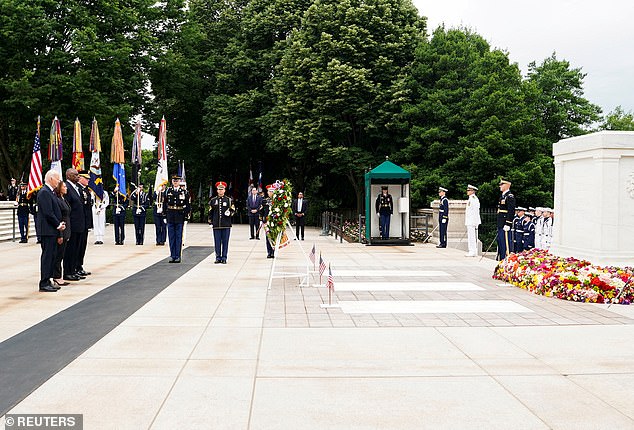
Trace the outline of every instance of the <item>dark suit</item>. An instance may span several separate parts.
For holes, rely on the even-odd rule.
[[[60,224],[62,219],[61,211],[57,201],[57,197],[46,183],[41,189],[37,196],[38,216],[38,222],[40,231],[42,255],[41,256],[41,278],[39,284],[40,288],[52,286],[50,279],[53,275],[57,247],[57,238],[63,235],[57,228]]]
[[[262,206],[262,197],[256,194],[255,199],[252,194],[247,199],[247,210],[250,228],[250,235],[251,239],[259,238],[259,221],[260,213]],[[256,209],[255,213],[251,212]]]
[[[299,199],[294,199],[292,202],[292,210],[295,217],[296,225],[296,237],[303,240],[304,238],[305,218],[305,214],[308,209],[308,203],[306,199],[302,199],[302,204],[300,209],[299,206]]]
[[[70,207],[71,234],[67,246],[64,257],[63,265],[64,271],[64,276],[68,276],[72,275],[76,272],[80,255],[82,242],[86,233],[86,217],[84,207],[84,200],[80,189],[79,193],[75,188],[75,184],[68,180],[66,181],[67,189],[66,200]],[[82,188],[78,184],[78,188]]]

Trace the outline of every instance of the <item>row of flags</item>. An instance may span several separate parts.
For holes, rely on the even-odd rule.
[[[334,278],[331,269],[330,264],[328,264],[328,275],[326,285],[327,288],[334,290]],[[320,283],[321,285],[323,273],[325,272],[326,266],[326,262],[323,260],[321,252],[319,254],[319,269]],[[316,262],[316,247],[314,243],[311,251],[309,254],[309,258],[314,266]]]
[[[97,120],[93,119],[91,126],[89,149],[91,153],[89,187],[95,194],[98,200],[103,199],[104,190],[100,162],[101,145]],[[112,140],[111,151],[111,161],[113,165],[113,175],[119,195],[126,199],[126,190],[125,159],[122,133],[120,121],[117,117]],[[27,191],[29,197],[43,186],[43,178],[40,131],[41,127],[40,117],[38,115],[37,129],[34,141]],[[59,119],[54,117],[51,127],[49,145],[47,154],[53,170],[57,170],[62,178],[63,174],[61,164],[63,153],[61,125]],[[158,164],[155,182],[155,190],[168,183],[167,160],[166,148],[167,144],[166,120],[163,116],[159,126],[158,147]],[[140,120],[136,122],[132,146],[131,157],[135,181],[138,181],[142,162],[141,141],[142,137]],[[85,170],[80,121],[76,119],[74,125],[72,167],[79,171]],[[184,164],[179,163],[179,171],[184,175]]]

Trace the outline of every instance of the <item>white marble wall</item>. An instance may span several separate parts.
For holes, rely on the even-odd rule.
[[[561,140],[553,145],[553,150],[555,169],[555,188],[554,201],[555,219],[551,252],[560,255],[586,259],[595,264],[626,265],[634,265],[634,132],[604,131],[587,135]]]

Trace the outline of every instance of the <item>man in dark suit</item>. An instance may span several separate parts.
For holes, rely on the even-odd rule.
[[[260,212],[262,208],[262,197],[258,195],[257,189],[254,186],[251,190],[251,195],[247,199],[247,209],[250,228],[250,239],[254,239],[259,240],[259,222]]]
[[[66,197],[66,199],[71,209],[70,212],[71,234],[65,253],[63,263],[64,276],[63,279],[69,281],[77,281],[81,279],[85,279],[85,276],[76,274],[80,254],[82,241],[86,232],[86,217],[84,209],[84,200],[82,194],[81,188],[78,182],[79,176],[77,170],[73,168],[66,169],[66,183],[68,191]]]
[[[304,240],[305,217],[308,207],[308,202],[304,198],[303,192],[299,192],[297,198],[292,203],[292,210],[295,217],[296,227],[296,239]]]
[[[39,284],[39,291],[44,292],[56,292],[59,288],[54,286],[51,282],[51,277],[53,276],[58,238],[61,239],[66,226],[62,219],[61,211],[56,196],[53,191],[61,181],[61,177],[57,171],[51,170],[45,174],[45,184],[41,189],[37,196],[38,216],[38,223],[40,227],[41,245],[42,252],[41,259],[41,276]]]
[[[79,172],[79,179],[78,179],[80,194],[83,202],[83,206],[85,222],[85,229],[81,239],[80,243],[75,274],[79,276],[87,276],[91,274],[91,272],[85,271],[83,265],[87,246],[88,234],[91,229],[93,229],[93,222],[92,209],[93,203],[91,194],[88,188],[89,177],[89,173],[85,171]]]

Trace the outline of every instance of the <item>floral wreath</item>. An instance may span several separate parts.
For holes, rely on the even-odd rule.
[[[268,229],[267,234],[271,242],[275,245],[279,234],[285,231],[287,223],[292,211],[291,205],[292,201],[292,185],[286,178],[282,181],[278,180],[272,185],[273,195],[271,198],[271,207],[266,220],[266,224]]]

